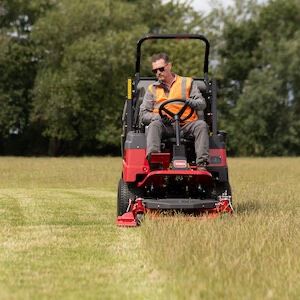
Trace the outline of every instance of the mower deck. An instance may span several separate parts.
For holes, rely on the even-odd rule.
[[[141,221],[145,215],[149,212],[151,213],[160,212],[163,210],[170,211],[190,211],[196,214],[199,219],[204,216],[207,220],[207,218],[215,218],[223,214],[232,214],[233,210],[231,202],[231,196],[222,195],[224,196],[220,196],[218,200],[210,199],[174,199],[170,198],[164,199],[148,199],[138,198],[135,200],[130,200],[130,203],[128,207],[128,211],[121,216],[118,215],[116,225],[123,227],[135,227],[140,225]]]
[[[164,199],[144,199],[143,202],[146,207],[146,208],[153,209],[180,209],[185,210],[206,209],[211,209],[215,208],[218,201],[217,201],[213,199],[185,199],[171,198],[168,198]]]

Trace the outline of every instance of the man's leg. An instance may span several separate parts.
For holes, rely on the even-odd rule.
[[[149,154],[155,152],[160,152],[161,142],[161,138],[162,136],[167,130],[165,126],[162,122],[161,120],[157,120],[153,121],[149,124],[147,134],[147,157],[149,157]]]
[[[209,141],[208,130],[208,126],[205,121],[201,120],[197,120],[186,124],[182,128],[184,135],[187,135],[191,134],[193,135],[195,139],[195,143],[196,161],[197,165],[204,165],[208,164],[209,156]]]

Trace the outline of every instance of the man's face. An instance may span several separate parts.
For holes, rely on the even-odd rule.
[[[166,63],[164,59],[160,59],[152,63],[152,70],[156,77],[159,81],[165,81],[166,77],[169,77],[171,74],[171,65],[170,63]]]

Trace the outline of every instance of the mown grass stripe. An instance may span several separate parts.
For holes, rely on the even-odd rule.
[[[160,292],[161,280],[156,281],[158,272],[153,271],[146,262],[141,247],[139,229],[129,230],[115,226],[115,205],[116,193],[104,190],[88,189],[47,189],[43,188],[33,189],[17,188],[19,189],[0,189],[0,204],[6,213],[0,219],[3,225],[0,229],[0,269],[3,270],[0,275],[0,298],[4,297],[19,299],[43,299],[72,298],[88,299],[92,298],[107,299],[129,299],[133,297],[137,299],[156,299]],[[7,205],[7,198],[11,201],[13,205]]]

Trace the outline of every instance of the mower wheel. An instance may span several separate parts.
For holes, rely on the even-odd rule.
[[[118,190],[117,209],[117,215],[119,216],[123,215],[126,211],[129,204],[129,199],[133,200],[141,196],[141,191],[137,188],[127,183],[121,178],[119,182]]]
[[[231,188],[230,184],[227,182],[222,182],[224,183],[219,183],[216,187],[217,196],[221,196],[222,194],[226,192],[228,196],[231,196],[232,195]]]
[[[145,215],[144,217],[144,213],[138,213],[136,216],[136,221],[138,225],[141,225],[142,221],[143,222]]]

